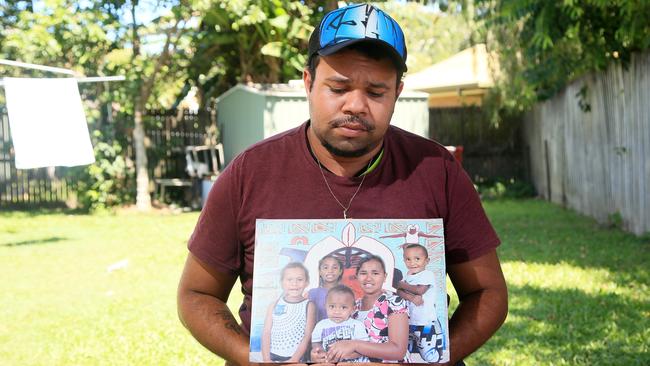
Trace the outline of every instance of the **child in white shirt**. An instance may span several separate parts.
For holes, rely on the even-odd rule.
[[[344,285],[337,285],[329,290],[326,299],[326,309],[328,318],[322,320],[317,323],[312,334],[312,341],[311,362],[327,362],[325,355],[331,345],[341,340],[368,340],[368,335],[365,326],[361,321],[350,318],[355,309],[355,300],[353,291],[348,287]],[[347,362],[368,362],[368,357],[362,356],[354,359],[340,360]]]
[[[397,294],[407,301],[409,308],[409,351],[419,353],[423,360],[427,362],[438,362],[442,355],[443,341],[442,329],[436,314],[434,282],[435,278],[434,273],[426,269],[429,262],[428,252],[426,248],[419,244],[409,244],[404,249],[404,261],[408,270],[405,280],[399,282]]]

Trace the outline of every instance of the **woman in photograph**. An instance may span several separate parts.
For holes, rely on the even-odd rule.
[[[372,362],[390,361],[409,362],[407,347],[409,327],[408,320],[408,308],[406,302],[400,297],[382,288],[387,276],[384,262],[380,256],[372,255],[361,260],[357,269],[357,278],[364,294],[356,303],[357,309],[354,317],[364,323],[369,336],[369,341],[350,340],[340,341],[332,345],[326,354],[324,360],[311,360],[319,362],[337,362],[343,359],[348,359],[366,356]]]

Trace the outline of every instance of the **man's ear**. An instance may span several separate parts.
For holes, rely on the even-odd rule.
[[[312,79],[311,75],[307,68],[306,67],[303,71],[303,79],[304,85],[307,95],[308,98],[309,96],[311,91]]]
[[[400,83],[396,91],[396,100],[397,100],[401,93],[403,89],[404,85],[403,81],[400,81]]]

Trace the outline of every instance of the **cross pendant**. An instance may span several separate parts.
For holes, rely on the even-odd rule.
[[[347,210],[345,209],[344,208],[343,213],[344,219],[347,219]]]

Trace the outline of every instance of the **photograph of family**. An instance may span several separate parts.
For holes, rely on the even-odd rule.
[[[349,220],[257,220],[254,266],[250,354],[250,362],[312,363],[335,362],[384,362],[443,363],[449,360],[446,279],[444,249],[444,231],[441,219],[393,219]]]

